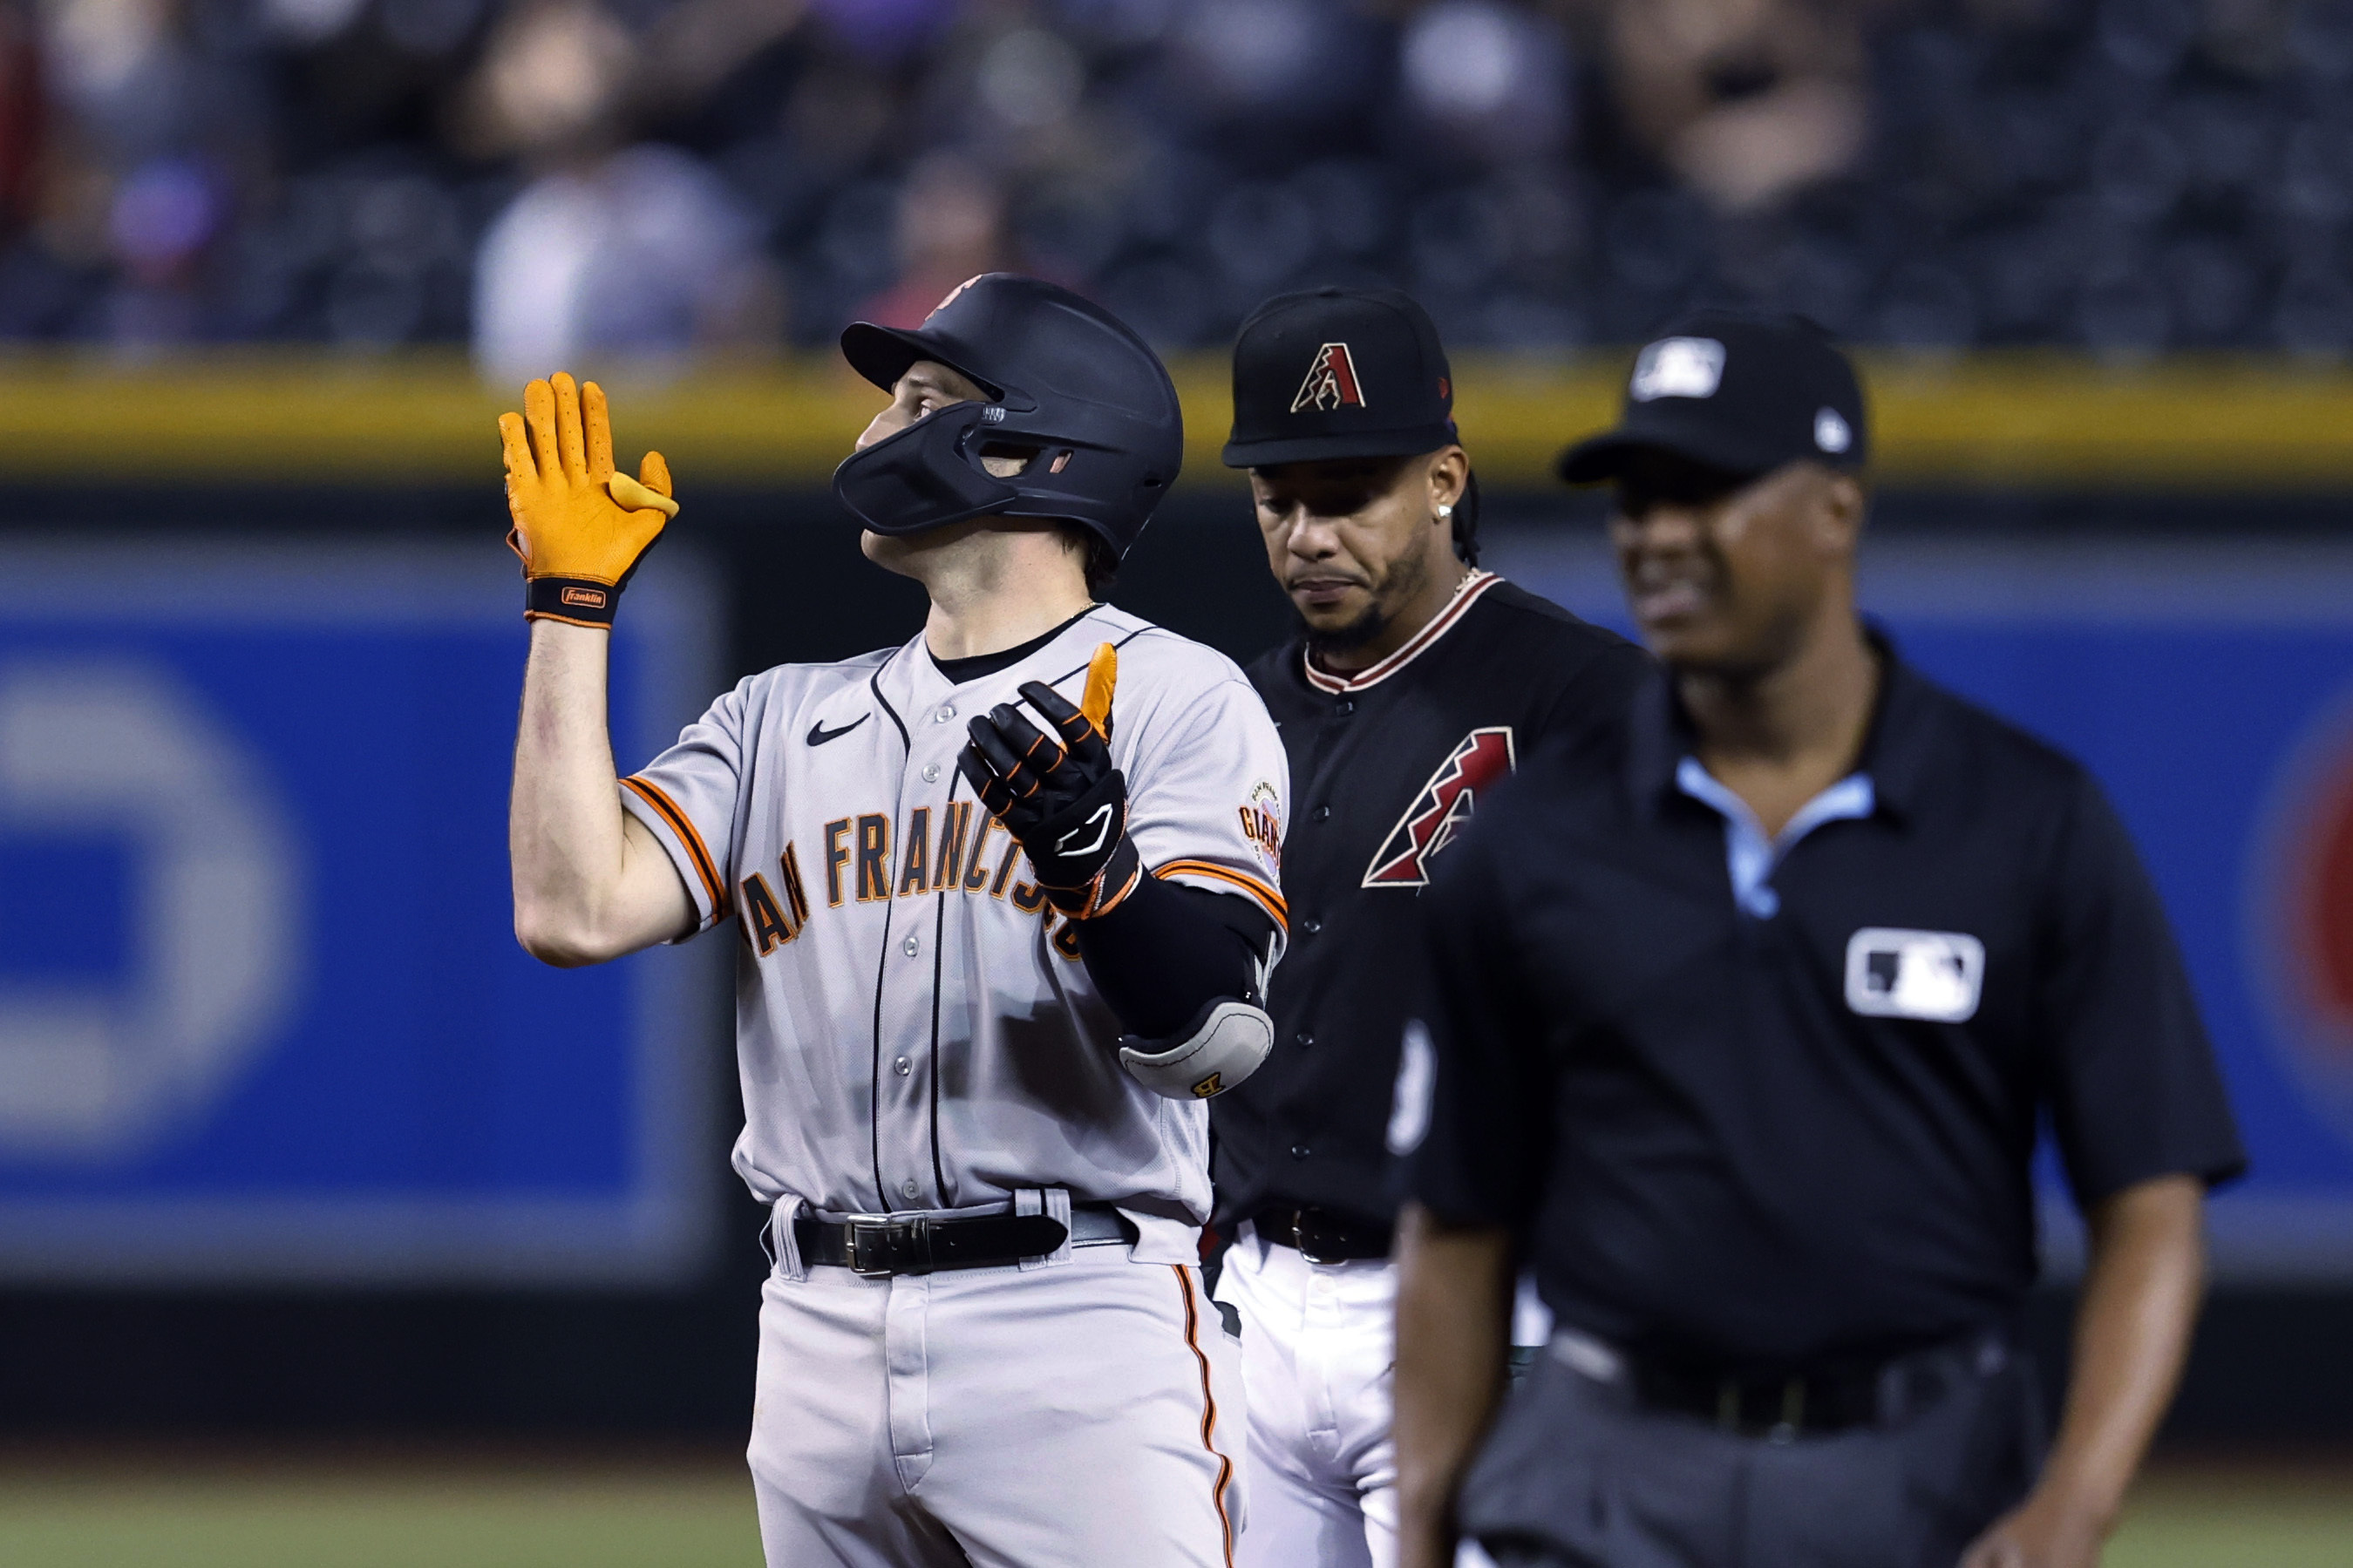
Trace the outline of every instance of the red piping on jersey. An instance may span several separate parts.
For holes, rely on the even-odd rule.
[[[1318,669],[1312,658],[1303,652],[1303,664],[1308,682],[1318,689],[1333,693],[1349,693],[1362,690],[1395,674],[1430,647],[1461,618],[1473,601],[1502,579],[1493,573],[1474,568],[1457,590],[1453,601],[1401,647],[1374,665],[1350,677],[1335,676]]]
[[[1186,1341],[1198,1363],[1204,1404],[1201,1435],[1202,1447],[1218,1461],[1218,1472],[1213,1487],[1213,1502],[1221,1525],[1226,1568],[1233,1568],[1233,1531],[1225,1499],[1233,1475],[1233,1461],[1214,1447],[1217,1411],[1212,1384],[1211,1365],[1198,1340],[1200,1314],[1190,1271],[1186,1265],[1170,1266],[1177,1278],[1184,1300]]]
[[[726,888],[718,876],[713,860],[688,816],[664,791],[638,775],[620,779],[621,784],[639,795],[675,832],[685,847],[709,897],[714,923],[728,912]]]
[[[1164,879],[1180,877],[1201,877],[1230,883],[1258,901],[1288,934],[1287,905],[1279,893],[1268,884],[1227,867],[1198,859],[1180,859],[1155,868],[1152,875]]]

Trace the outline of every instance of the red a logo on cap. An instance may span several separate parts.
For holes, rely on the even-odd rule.
[[[1366,406],[1347,343],[1342,342],[1323,343],[1294,398],[1290,411],[1296,414],[1312,406],[1321,411],[1345,405]]]

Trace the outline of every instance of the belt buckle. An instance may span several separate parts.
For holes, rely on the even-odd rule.
[[[1752,1420],[1749,1410],[1751,1388],[1737,1379],[1723,1379],[1716,1384],[1715,1422],[1718,1429],[1731,1435],[1745,1435],[1754,1430],[1768,1443],[1785,1446],[1810,1429],[1807,1426],[1809,1382],[1801,1375],[1784,1378],[1778,1391],[1777,1417],[1768,1423]]]
[[[1304,1208],[1293,1210],[1291,1226],[1293,1247],[1304,1259],[1312,1264],[1325,1265],[1345,1261],[1344,1259],[1320,1256],[1313,1247],[1308,1238],[1307,1219],[1310,1211]]]
[[[880,1215],[849,1215],[843,1219],[845,1263],[853,1274],[865,1279],[888,1279],[899,1272],[891,1262],[892,1232],[899,1223],[893,1216]],[[868,1256],[868,1242],[875,1242],[880,1259]]]

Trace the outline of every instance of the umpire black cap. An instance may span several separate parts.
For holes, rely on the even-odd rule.
[[[1758,476],[1796,459],[1810,459],[1849,471],[1864,466],[1869,438],[1861,387],[1852,363],[1821,329],[1799,317],[1704,311],[1686,316],[1641,350],[1630,377],[1619,426],[1568,447],[1558,460],[1558,477],[1571,484],[1600,483],[1619,476],[1632,453],[1662,449],[1734,475]]]
[[[1432,451],[1456,441],[1451,370],[1433,322],[1416,300],[1398,290],[1327,288],[1270,298],[1243,322],[1236,343],[1233,364],[1234,423],[1221,458],[1228,467],[1247,468],[1338,458],[1401,457]]]

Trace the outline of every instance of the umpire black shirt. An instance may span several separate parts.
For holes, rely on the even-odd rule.
[[[1563,1321],[1652,1355],[1715,1367],[1772,1371],[1894,1352],[2005,1320],[2019,1310],[2037,1268],[2030,1158],[2046,1116],[2081,1204],[2170,1173],[2219,1180],[2242,1168],[2242,1155],[2189,983],[2156,892],[2102,792],[2079,763],[1907,669],[1883,641],[1881,695],[1859,772],[1871,781],[1868,815],[1821,823],[1788,848],[1748,912],[1735,907],[1725,818],[1677,782],[1694,742],[1663,674],[1586,746],[1535,758],[1449,854],[1424,901],[1437,984],[1430,1020],[1437,1072],[1427,1131],[1408,1167],[1409,1191],[1445,1220],[1510,1226],[1527,1240],[1543,1296]]]
[[[1278,725],[1290,760],[1292,817],[1283,846],[1282,888],[1290,913],[1290,948],[1271,980],[1269,1007],[1277,1027],[1275,1051],[1250,1079],[1211,1102],[1219,1211],[1224,1230],[1267,1205],[1314,1205],[1378,1227],[1392,1220],[1396,1203],[1384,1142],[1404,1024],[1421,1007],[1427,969],[1415,906],[1435,863],[1485,795],[1541,741],[1617,712],[1651,667],[1647,656],[1622,639],[1489,573],[1475,573],[1440,616],[1392,656],[1348,678],[1311,667],[1302,640],[1263,655],[1248,672]]]

